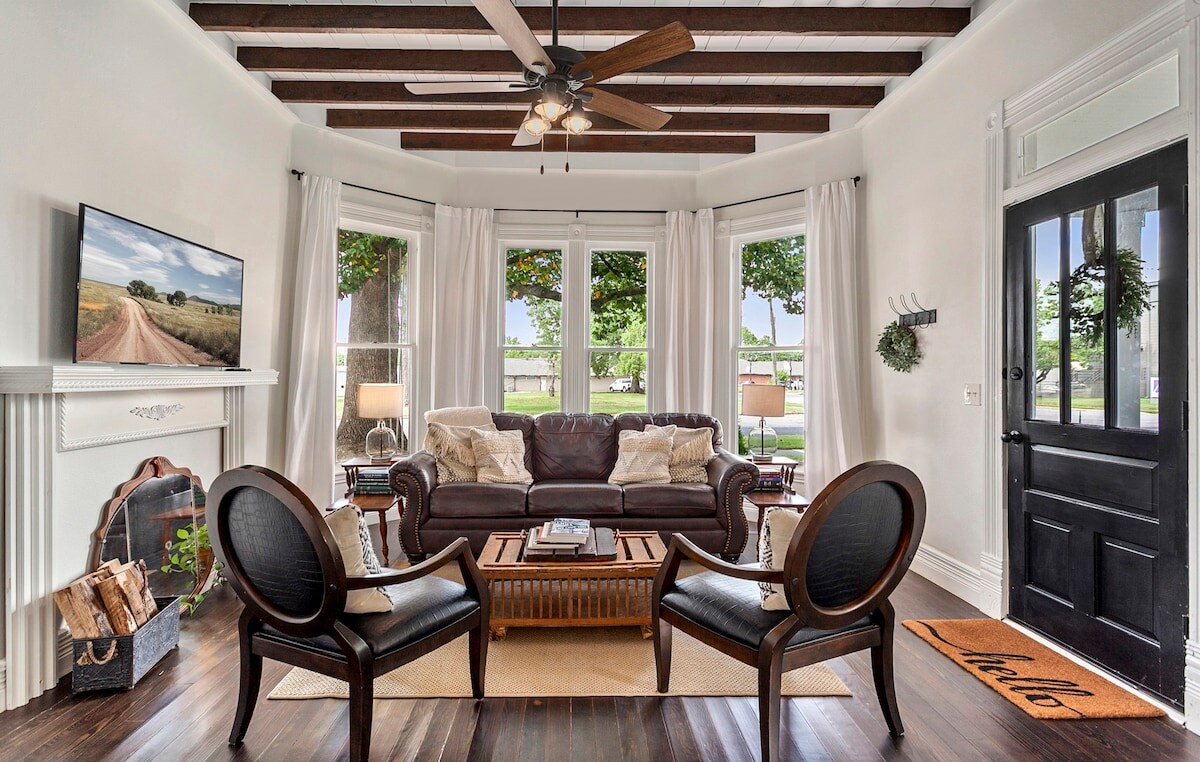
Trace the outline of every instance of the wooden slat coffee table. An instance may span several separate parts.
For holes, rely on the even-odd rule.
[[[521,560],[524,532],[498,532],[491,534],[478,561],[479,569],[488,581],[491,600],[490,635],[502,639],[510,626],[562,627],[639,625],[645,638],[651,635],[650,598],[654,579],[667,551],[657,531],[617,531],[617,559],[610,561],[574,562],[526,562]]]

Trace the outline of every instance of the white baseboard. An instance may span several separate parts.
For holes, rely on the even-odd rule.
[[[0,660],[0,712],[7,711],[7,664],[5,660]]]
[[[57,645],[57,675],[59,678],[72,671],[73,649],[73,642],[69,631],[65,629],[58,630]]]
[[[981,592],[983,585],[980,571],[928,545],[920,545],[911,567],[912,571],[939,586],[977,608],[981,608]]]

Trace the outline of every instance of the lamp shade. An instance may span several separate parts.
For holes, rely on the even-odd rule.
[[[785,413],[785,404],[786,386],[770,384],[746,384],[741,386],[742,396],[742,414],[748,416],[771,417],[782,417]]]
[[[377,420],[401,417],[403,413],[404,397],[404,388],[403,384],[385,383],[367,383],[358,385],[358,417]]]

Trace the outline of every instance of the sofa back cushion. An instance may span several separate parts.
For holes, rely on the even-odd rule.
[[[696,428],[711,427],[713,431],[713,448],[721,447],[722,437],[722,431],[720,421],[716,418],[707,414],[687,413],[622,413],[615,418],[615,424],[618,431],[627,430],[643,431],[646,424],[653,424],[659,426],[675,425],[682,428]]]
[[[534,445],[533,440],[534,420],[531,416],[519,413],[507,412],[493,412],[491,416],[496,428],[501,431],[518,430],[522,432],[525,452],[525,469],[533,473],[533,451]]]
[[[533,462],[531,470],[535,481],[558,479],[586,479],[606,481],[616,461],[617,439],[613,416],[605,414],[581,414],[543,413],[533,420]]]

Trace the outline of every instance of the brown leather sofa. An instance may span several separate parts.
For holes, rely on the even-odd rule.
[[[591,519],[594,525],[620,529],[660,531],[666,542],[677,531],[708,552],[733,560],[741,554],[749,535],[741,497],[758,483],[758,469],[750,461],[721,448],[721,425],[715,417],[697,414],[575,414],[547,413],[534,417],[513,413],[492,413],[497,429],[522,431],[525,444],[525,464],[535,480],[530,484],[437,483],[435,458],[422,450],[396,463],[389,472],[392,489],[403,498],[400,538],[405,553],[414,563],[446,547],[459,537],[466,537],[478,555],[492,531],[521,530],[563,516]],[[618,431],[631,429],[641,431],[648,423],[694,428],[713,427],[716,456],[707,466],[707,484],[610,484],[607,480],[617,458]]]

